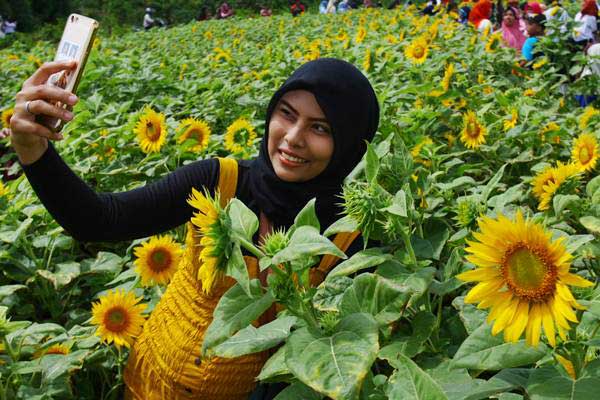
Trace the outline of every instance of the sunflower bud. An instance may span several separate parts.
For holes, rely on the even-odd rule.
[[[287,246],[289,242],[289,239],[286,232],[282,229],[278,229],[271,233],[266,236],[263,240],[261,247],[262,250],[267,256],[272,257]]]
[[[345,186],[342,194],[344,201],[343,206],[346,214],[355,220],[358,224],[358,228],[367,238],[371,237],[379,239],[380,235],[378,233],[380,226],[378,226],[378,221],[384,221],[381,210],[391,205],[392,201],[392,196],[380,186],[376,184],[372,185],[362,182],[354,182]]]
[[[473,222],[474,222],[478,215],[478,206],[476,202],[470,199],[463,199],[458,202],[456,207],[454,211],[457,214],[454,218],[458,223],[461,227],[468,227]]]
[[[319,316],[319,322],[322,328],[326,335],[332,334],[334,331],[340,320],[339,313],[335,311],[325,312]]]

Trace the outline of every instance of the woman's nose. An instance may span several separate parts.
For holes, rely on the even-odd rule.
[[[284,137],[286,142],[292,147],[304,147],[304,134],[302,124],[296,123],[290,126],[289,126]]]

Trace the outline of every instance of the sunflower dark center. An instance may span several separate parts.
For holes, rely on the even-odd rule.
[[[557,272],[556,267],[549,261],[545,251],[531,248],[524,244],[519,244],[511,250],[507,252],[502,264],[503,273],[508,286],[517,296],[531,301],[544,301],[554,293],[557,277]]]
[[[475,121],[472,120],[468,122],[467,127],[467,135],[472,138],[478,138],[480,135],[480,129],[479,124]]]
[[[110,309],[105,313],[104,320],[104,324],[108,331],[118,333],[126,330],[129,324],[129,319],[128,314],[124,308],[120,306],[115,306]]]
[[[161,132],[161,128],[159,124],[154,125],[154,123],[150,121],[146,123],[146,134],[147,138],[151,141],[156,141],[159,139]]]
[[[166,269],[170,266],[171,262],[171,256],[169,252],[162,248],[157,248],[150,254],[149,259],[149,265],[151,269],[155,272],[160,272]]]
[[[420,45],[416,45],[414,48],[413,53],[416,58],[420,58],[423,57],[425,49]]]
[[[589,149],[586,147],[588,146],[583,146],[580,150],[579,155],[579,159],[582,164],[588,164],[591,159],[591,155]]]

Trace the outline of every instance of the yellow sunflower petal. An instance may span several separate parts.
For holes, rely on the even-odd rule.
[[[570,273],[567,274],[562,276],[560,276],[560,280],[564,283],[571,286],[584,287],[589,287],[593,285],[593,283],[583,278],[578,275]]]
[[[545,303],[541,303],[542,325],[543,323],[544,332],[551,346],[554,347],[556,346],[555,332],[554,321],[552,313],[549,306]]]

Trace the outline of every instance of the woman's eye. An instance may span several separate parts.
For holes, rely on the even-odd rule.
[[[314,124],[314,128],[318,133],[325,134],[329,134],[330,132],[329,128],[323,125],[317,124],[315,126]]]

